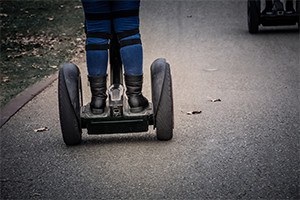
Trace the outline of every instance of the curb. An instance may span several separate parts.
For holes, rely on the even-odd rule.
[[[44,78],[40,81],[34,84],[26,89],[22,92],[20,93],[14,98],[5,106],[1,109],[0,113],[1,119],[0,124],[0,128],[15,114],[25,105],[31,100],[45,89],[56,80],[58,79],[58,71],[54,74]]]

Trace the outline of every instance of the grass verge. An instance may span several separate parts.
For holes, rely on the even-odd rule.
[[[60,63],[67,62],[77,54],[82,53],[84,45],[83,36],[83,12],[80,0],[65,1],[57,0],[32,0],[28,1],[20,0],[15,0],[11,1],[1,1],[0,12],[1,23],[0,74],[0,107],[3,107],[14,97],[29,86],[47,76],[52,74],[58,70]]]

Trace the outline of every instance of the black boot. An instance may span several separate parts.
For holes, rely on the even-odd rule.
[[[293,7],[293,0],[286,0],[286,13],[288,14],[292,14],[296,12],[294,8]]]
[[[282,2],[279,0],[274,0],[273,11],[278,12],[283,12],[284,11],[284,7]]]
[[[126,89],[126,94],[128,98],[128,102],[130,107],[130,111],[134,113],[137,113],[142,111],[149,106],[148,100],[142,95],[142,91],[143,77],[142,75],[125,75],[125,82],[127,90]]]
[[[106,104],[106,100],[107,96],[106,92],[107,88],[106,83],[106,77],[108,76],[104,75],[106,76],[88,76],[88,79],[90,83],[90,87],[92,96],[90,106],[91,110],[93,114],[102,114],[104,111]]]
[[[272,0],[266,0],[266,6],[264,10],[263,9],[262,14],[267,15],[271,15],[273,13],[272,10],[273,4]]]

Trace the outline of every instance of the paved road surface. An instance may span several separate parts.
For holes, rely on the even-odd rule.
[[[299,120],[299,32],[293,27],[264,28],[259,35],[248,35],[246,23],[246,1],[143,1],[141,8],[141,29],[145,55],[145,94],[150,98],[149,66],[156,57],[166,57],[172,68],[175,108],[175,127],[173,140],[168,142],[158,142],[152,129],[146,133],[119,135],[89,136],[84,133],[82,146],[66,147],[62,140],[58,116],[57,93],[57,81],[19,111],[1,130],[1,198],[44,199],[204,199],[212,198],[231,199],[243,198],[248,199],[276,199],[299,198],[299,136],[300,125]],[[33,129],[48,126],[49,131],[35,133]],[[187,115],[186,111],[201,110],[200,115]],[[221,102],[210,103],[209,98],[220,98]],[[79,62],[81,69],[86,67]]]

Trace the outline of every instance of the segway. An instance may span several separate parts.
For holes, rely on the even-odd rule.
[[[259,32],[259,27],[260,25],[265,26],[279,26],[290,25],[294,25],[298,24],[298,28],[299,28],[300,8],[300,0],[296,0],[296,12],[291,14],[286,12],[283,8],[283,6],[281,2],[277,2],[279,6],[274,6],[271,14],[263,14],[261,11],[261,0],[248,0],[247,4],[248,22],[248,29],[249,33],[254,34]]]
[[[82,89],[80,71],[76,65],[71,63],[63,64],[60,68],[59,73],[58,90],[59,112],[62,136],[66,145],[76,145],[81,143],[82,139],[82,129],[87,129],[87,133],[92,135],[99,134],[129,133],[138,132],[144,132],[149,130],[151,124],[156,131],[157,139],[164,141],[171,140],[173,136],[174,121],[173,106],[172,81],[171,76],[170,65],[165,59],[161,58],[154,61],[151,66],[151,76],[152,102],[149,102],[149,107],[140,113],[131,113],[130,108],[128,104],[123,82],[123,75],[122,64],[120,56],[120,47],[115,33],[113,33],[113,37],[110,43],[110,86],[108,89],[108,99],[104,113],[98,115],[91,112],[89,104],[83,106]]]

